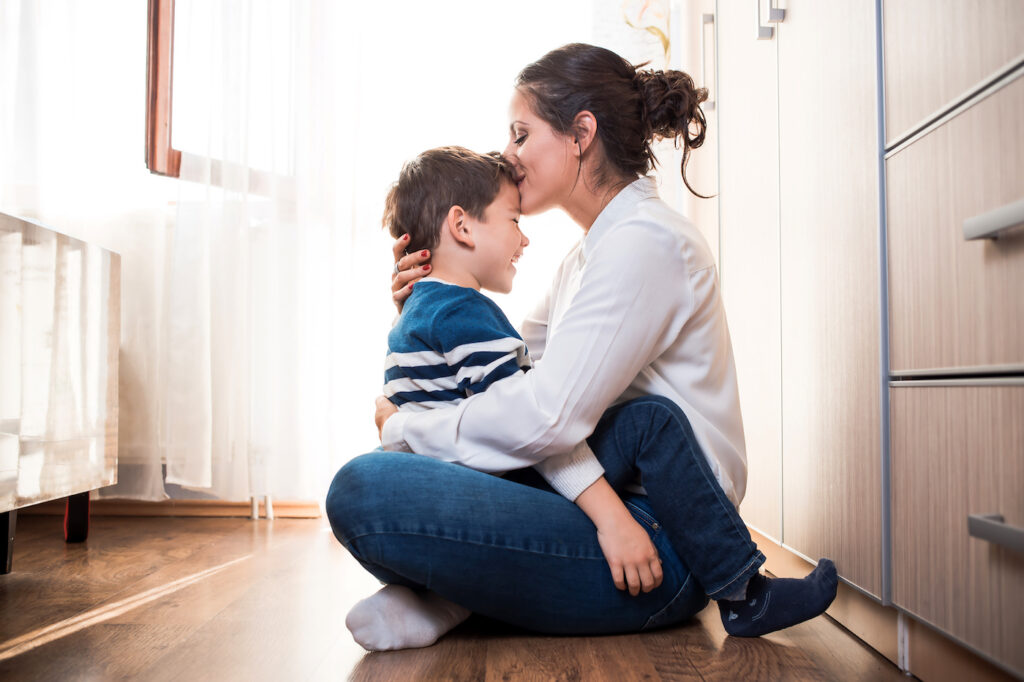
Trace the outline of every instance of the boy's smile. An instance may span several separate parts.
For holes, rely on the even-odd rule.
[[[493,201],[487,208],[481,221],[474,220],[473,230],[475,242],[473,261],[474,275],[482,288],[501,293],[509,293],[516,271],[515,265],[529,241],[519,228],[518,222],[520,215],[520,197],[518,189],[506,181]]]

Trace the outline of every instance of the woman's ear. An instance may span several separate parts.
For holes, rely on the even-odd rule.
[[[475,247],[471,222],[467,213],[461,206],[455,205],[450,208],[445,220],[445,227],[448,231],[451,237],[458,243],[469,248]]]
[[[580,112],[575,116],[572,128],[576,150],[576,155],[581,156],[593,143],[596,138],[597,128],[597,123],[596,118],[588,109]]]

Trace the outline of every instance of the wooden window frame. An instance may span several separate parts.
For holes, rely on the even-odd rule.
[[[180,176],[181,152],[173,148],[171,139],[172,121],[172,90],[174,15],[174,0],[148,0],[147,90],[146,129],[146,166],[152,173],[176,178]]]
[[[148,0],[146,140],[146,166],[153,174],[193,181],[197,178],[181,178],[183,152],[172,147],[173,52],[175,0]],[[246,184],[242,191],[248,194],[269,197],[273,196],[291,206],[295,203],[296,190],[294,177],[251,168],[245,168]],[[224,173],[229,172],[233,178],[239,175],[235,164],[229,164],[215,158],[208,158],[208,175],[202,182],[227,189]]]

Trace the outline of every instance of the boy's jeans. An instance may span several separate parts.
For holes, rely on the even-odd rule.
[[[336,536],[362,565],[381,581],[429,589],[477,613],[540,632],[567,634],[631,632],[674,624],[690,618],[707,604],[707,595],[727,596],[753,574],[764,561],[734,508],[715,479],[680,408],[666,398],[646,396],[609,409],[588,441],[606,470],[606,477],[620,494],[635,519],[648,531],[663,563],[664,583],[652,592],[634,597],[614,586],[592,523],[575,505],[551,490],[531,468],[501,478],[414,454],[377,451],[352,460],[337,473],[327,496],[326,510]],[[622,487],[634,480],[638,472],[649,497],[627,493]]]

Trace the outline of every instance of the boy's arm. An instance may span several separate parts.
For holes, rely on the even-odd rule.
[[[649,592],[661,584],[663,576],[661,564],[657,551],[643,527],[635,521],[621,500],[603,476],[589,487],[576,499],[576,503],[593,522],[597,528],[598,540],[610,568],[613,580],[618,590],[628,589],[631,595],[636,596],[640,591]]]

